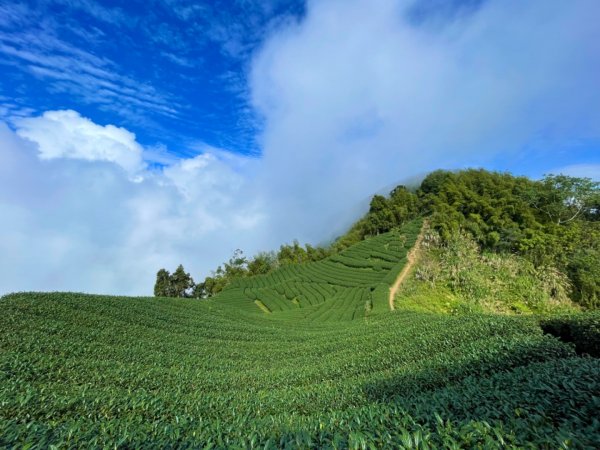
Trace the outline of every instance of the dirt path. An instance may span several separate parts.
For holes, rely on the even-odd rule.
[[[417,254],[419,250],[424,234],[425,227],[425,223],[424,223],[412,249],[411,249],[407,255],[407,262],[390,289],[389,300],[389,306],[392,311],[395,309],[394,304],[394,299],[397,292],[399,288],[404,281],[410,271],[414,265],[417,258]]]

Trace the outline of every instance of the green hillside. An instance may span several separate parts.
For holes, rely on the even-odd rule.
[[[476,314],[456,315],[387,310],[388,288],[404,265],[406,254],[415,240],[422,223],[415,220],[399,230],[368,239],[323,261],[284,267],[265,276],[240,279],[211,300],[160,298],[126,298],[63,293],[44,294],[28,293],[10,295],[1,299],[0,334],[0,447],[34,448],[131,447],[180,448],[443,448],[597,448],[600,444],[600,359],[578,356],[574,346],[544,333],[535,318]],[[597,336],[598,315],[592,325],[584,325],[587,336]]]
[[[317,262],[287,265],[266,275],[235,279],[218,297],[219,303],[230,305],[248,311],[261,311],[265,313],[285,313],[279,318],[293,320],[300,318],[315,321],[359,319],[369,314],[388,310],[389,287],[406,263],[406,254],[413,247],[422,225],[422,220],[414,220],[399,229],[364,240],[339,253]]]
[[[484,449],[493,448],[600,449],[600,311],[600,256],[599,186],[585,180],[551,177],[541,182],[481,171],[433,172],[415,193],[399,185],[388,197],[374,196],[369,212],[345,234],[326,247],[282,246],[278,254],[261,253],[249,262],[238,254],[197,286],[181,266],[172,274],[161,268],[154,290],[174,297],[131,298],[62,293],[17,293],[0,298],[0,448],[229,448]]]

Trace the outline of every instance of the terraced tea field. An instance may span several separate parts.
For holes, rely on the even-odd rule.
[[[64,293],[42,294],[14,294],[0,299],[0,447],[33,448],[138,448],[524,448],[600,448],[600,359],[578,356],[572,346],[543,333],[535,318],[473,315],[454,316],[387,310],[387,288],[402,267],[402,260],[420,228],[418,223],[400,233],[376,237],[318,264],[285,268],[268,276],[244,280],[212,300],[111,297]]]
[[[400,230],[387,233],[368,239],[322,261],[285,266],[267,275],[235,280],[219,297],[219,303],[228,304],[247,311],[261,311],[265,313],[279,313],[286,312],[285,317],[293,316],[299,318],[314,321],[330,321],[360,319],[371,313],[376,313],[388,310],[388,297],[390,287],[405,265],[407,254],[414,245],[422,225],[421,219],[407,224]]]

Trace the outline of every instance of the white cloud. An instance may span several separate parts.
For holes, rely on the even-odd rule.
[[[68,158],[92,161],[106,161],[115,163],[131,174],[139,173],[144,167],[142,156],[143,148],[137,143],[135,135],[125,129],[111,125],[101,126],[71,110],[47,111],[42,116],[21,119],[16,121],[18,135],[38,144],[40,159]]]
[[[143,157],[144,161],[148,163],[152,163],[164,166],[176,164],[180,158],[169,151],[167,147],[163,144],[157,144],[157,145],[146,147],[144,148]]]
[[[129,17],[120,8],[112,8],[104,6],[92,0],[79,0],[75,1],[69,0],[54,0],[57,2],[74,9],[77,9],[101,21],[120,26],[130,26],[135,25],[136,21]]]
[[[83,50],[57,37],[57,24],[52,21],[44,22],[41,30],[33,25],[39,25],[36,16],[40,11],[33,12],[24,7],[19,9],[13,8],[14,16],[27,25],[10,31],[0,30],[0,47],[1,63],[11,65],[28,72],[45,81],[52,90],[73,95],[86,103],[99,105],[103,108],[117,113],[122,116],[139,120],[152,112],[168,117],[177,118],[180,107],[177,99],[156,89],[148,83],[143,83],[123,73],[123,69],[111,60]]]
[[[274,189],[270,203],[281,227],[291,234],[313,239],[335,221],[348,222],[344,209],[369,195],[374,191],[414,173],[421,173],[435,168],[481,164],[502,154],[505,161],[515,160],[522,149],[544,142],[548,156],[576,136],[600,142],[600,90],[596,88],[600,64],[600,29],[595,18],[600,17],[600,3],[593,0],[564,1],[560,0],[488,0],[475,13],[458,15],[445,22],[437,20],[418,25],[407,19],[407,11],[414,2],[387,0],[331,0],[309,2],[305,21],[284,28],[272,35],[254,60],[252,79],[253,104],[264,115],[264,171]]]
[[[240,170],[250,170],[255,161],[212,149],[194,158],[176,162],[165,170],[144,171],[142,180],[134,183],[128,173],[119,167],[122,156],[114,154],[108,156],[98,147],[106,144],[107,129],[78,118],[71,133],[62,137],[83,145],[82,153],[73,153],[69,147],[47,158],[41,158],[39,145],[20,136],[0,122],[0,255],[0,293],[25,290],[68,290],[101,293],[130,294],[151,294],[156,271],[163,266],[172,270],[181,262],[197,279],[226,259],[236,247],[257,251],[263,218],[259,204],[251,198],[245,198],[247,179]],[[65,123],[44,120],[42,129],[63,149],[58,137]],[[113,127],[108,129],[111,139],[133,137],[124,130]],[[137,148],[139,144],[123,139],[129,145]],[[131,151],[123,146],[122,152]]]

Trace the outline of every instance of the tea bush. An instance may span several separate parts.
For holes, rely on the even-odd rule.
[[[454,316],[397,311],[369,316],[366,320],[336,320],[324,316],[302,317],[303,308],[265,315],[258,307],[239,309],[234,302],[213,300],[108,297],[66,293],[21,293],[0,299],[0,447],[35,448],[142,448],[588,448],[600,447],[600,364],[597,359],[577,357],[572,346],[542,332],[535,318],[476,315]],[[323,302],[339,315],[350,309],[341,297]],[[350,305],[363,300],[357,288],[349,288]]]

